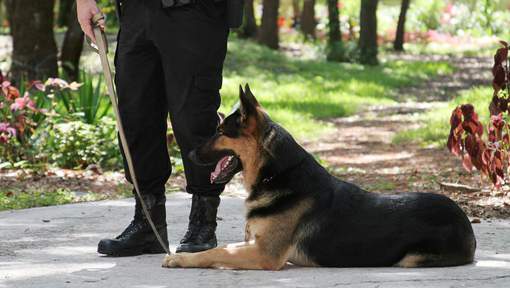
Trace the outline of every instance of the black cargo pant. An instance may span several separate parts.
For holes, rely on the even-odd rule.
[[[155,194],[164,193],[164,186],[171,173],[171,165],[167,148],[167,121],[169,113],[176,141],[181,150],[187,184],[186,190],[190,193],[204,195],[219,195],[224,189],[224,185],[214,185],[209,182],[209,176],[214,167],[200,167],[191,162],[188,157],[189,152],[214,134],[219,120],[217,113],[220,103],[219,89],[222,83],[222,68],[226,52],[228,30],[224,14],[225,10],[224,2],[215,3],[207,0],[177,8],[162,8],[160,0],[123,0],[115,63],[116,71],[115,78],[119,100],[119,107],[141,192]],[[129,170],[124,160],[125,171]],[[127,172],[125,177],[132,182]]]

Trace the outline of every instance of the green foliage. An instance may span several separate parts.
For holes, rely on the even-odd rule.
[[[104,92],[103,84],[100,77],[91,77],[82,72],[81,77],[83,84],[70,83],[58,78],[49,78],[46,82],[36,81],[28,83],[21,81],[19,90],[14,86],[5,84],[0,95],[0,157],[0,164],[10,167],[22,160],[35,164],[39,161],[49,161],[66,168],[83,168],[90,164],[99,164],[105,167],[120,168],[120,159],[116,143],[115,122],[106,115],[111,111],[111,104]]]
[[[504,33],[508,34],[506,28],[510,14],[507,7],[508,3],[503,3],[503,1],[495,0],[464,0],[455,2],[453,11],[449,14],[452,15],[444,18],[446,18],[441,28],[444,31],[456,35],[469,34],[473,36],[480,37],[491,35],[496,35]]]
[[[172,173],[183,173],[184,171],[183,161],[182,161],[180,148],[178,146],[175,140],[175,137],[173,133],[173,129],[172,131],[167,132],[167,145],[171,163],[172,167]]]
[[[18,192],[14,192],[0,191],[0,211],[4,210],[15,209],[21,209],[33,207],[37,207],[55,205],[67,204],[72,202],[73,198],[73,193],[66,190],[58,189],[53,191],[38,191],[24,192],[22,193]]]
[[[377,67],[365,67],[356,64],[342,63],[329,63],[325,61],[309,60],[305,61],[286,57],[285,55],[257,45],[249,41],[235,40],[229,42],[229,48],[225,65],[224,78],[224,83],[222,91],[222,112],[228,113],[233,105],[238,99],[238,84],[248,82],[260,102],[273,118],[287,128],[299,138],[314,137],[330,129],[321,119],[332,117],[348,116],[354,114],[364,105],[373,104],[390,103],[394,102],[396,90],[402,86],[409,85],[436,75],[451,73],[453,69],[447,62],[424,62],[390,61]]]
[[[410,32],[426,32],[433,30],[452,35],[459,36],[470,35],[476,37],[482,37],[490,35],[509,35],[506,29],[510,12],[507,8],[509,3],[507,0],[467,0],[451,1],[429,0],[414,0],[410,7],[407,22],[407,30]],[[380,10],[379,15],[384,18],[385,12]]]
[[[98,5],[100,8],[103,14],[105,14],[106,18],[106,25],[109,27],[114,27],[118,26],[118,20],[116,14],[115,0],[98,0]]]
[[[57,205],[88,201],[96,201],[108,199],[118,199],[132,196],[132,192],[131,187],[122,184],[118,186],[114,190],[107,193],[76,193],[69,190],[60,188],[56,189],[32,188],[25,189],[6,187],[0,187],[0,211],[4,210],[19,209]]]
[[[353,42],[343,42],[339,41],[334,43],[330,44],[326,47],[326,59],[331,62],[352,62],[353,59],[357,59],[359,52],[357,48],[357,44]]]
[[[58,90],[54,92],[54,96],[57,100],[55,109],[60,115],[70,117],[74,119],[78,118],[85,123],[92,124],[97,124],[105,116],[110,112],[111,107],[111,103],[104,90],[104,84],[101,76],[97,77],[95,81],[94,79],[86,73],[82,72],[80,76],[81,84],[81,88],[75,91],[69,90]]]
[[[459,105],[467,103],[471,103],[474,107],[478,107],[477,112],[482,123],[488,123],[489,117],[489,111],[484,107],[488,107],[491,101],[493,92],[492,89],[484,87],[478,87],[464,92],[444,106],[424,114],[420,119],[423,123],[422,127],[416,129],[408,130],[398,133],[393,140],[394,143],[414,142],[426,146],[430,145],[438,147],[445,146],[449,135],[450,127],[449,119],[453,109]]]
[[[441,25],[441,17],[443,14],[442,12],[445,6],[445,1],[439,0],[429,0],[425,1],[418,1],[421,3],[413,3],[412,7],[414,14],[410,15],[409,19],[416,19],[420,24],[423,31],[433,30],[437,30]]]
[[[78,121],[54,124],[45,137],[45,141],[41,141],[43,146],[42,149],[47,155],[50,161],[56,163],[59,167],[68,168],[84,168],[91,164],[98,164],[106,168],[121,168],[120,153],[117,145],[116,136],[115,123],[112,119],[105,117],[96,125],[89,124]]]
[[[343,23],[340,24],[346,25],[345,24],[349,25],[358,26],[359,24],[359,20],[361,5],[361,1],[340,1],[343,5],[339,12],[341,16],[345,15],[347,19],[348,20]],[[348,31],[349,27],[345,26],[340,30],[344,31]]]

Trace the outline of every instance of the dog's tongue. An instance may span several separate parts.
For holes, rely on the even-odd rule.
[[[214,181],[219,175],[222,171],[227,165],[229,161],[232,156],[225,156],[218,161],[214,171],[210,173],[210,182],[213,183],[214,183]]]

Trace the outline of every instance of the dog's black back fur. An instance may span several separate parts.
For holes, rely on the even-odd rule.
[[[341,267],[366,266],[393,266],[407,255],[421,255],[419,266],[445,266],[466,264],[472,262],[476,243],[470,222],[462,210],[450,199],[441,195],[429,193],[409,193],[394,195],[382,195],[365,191],[355,185],[340,180],[331,175],[282,128],[268,119],[268,132],[275,134],[268,145],[266,164],[261,168],[257,183],[253,186],[249,197],[256,198],[266,193],[271,194],[274,198],[270,205],[253,209],[248,212],[248,219],[255,217],[267,217],[291,209],[303,199],[311,199],[312,207],[301,217],[299,225],[293,233],[306,236],[295,240],[297,247],[315,263],[321,266]]]

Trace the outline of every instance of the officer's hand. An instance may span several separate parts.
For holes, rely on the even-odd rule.
[[[77,17],[80,24],[81,28],[87,37],[89,37],[95,44],[95,37],[93,32],[92,21],[91,23],[92,18],[95,14],[100,13],[100,9],[97,6],[95,0],[77,0]],[[100,28],[104,30],[104,20],[100,20],[99,23]]]

